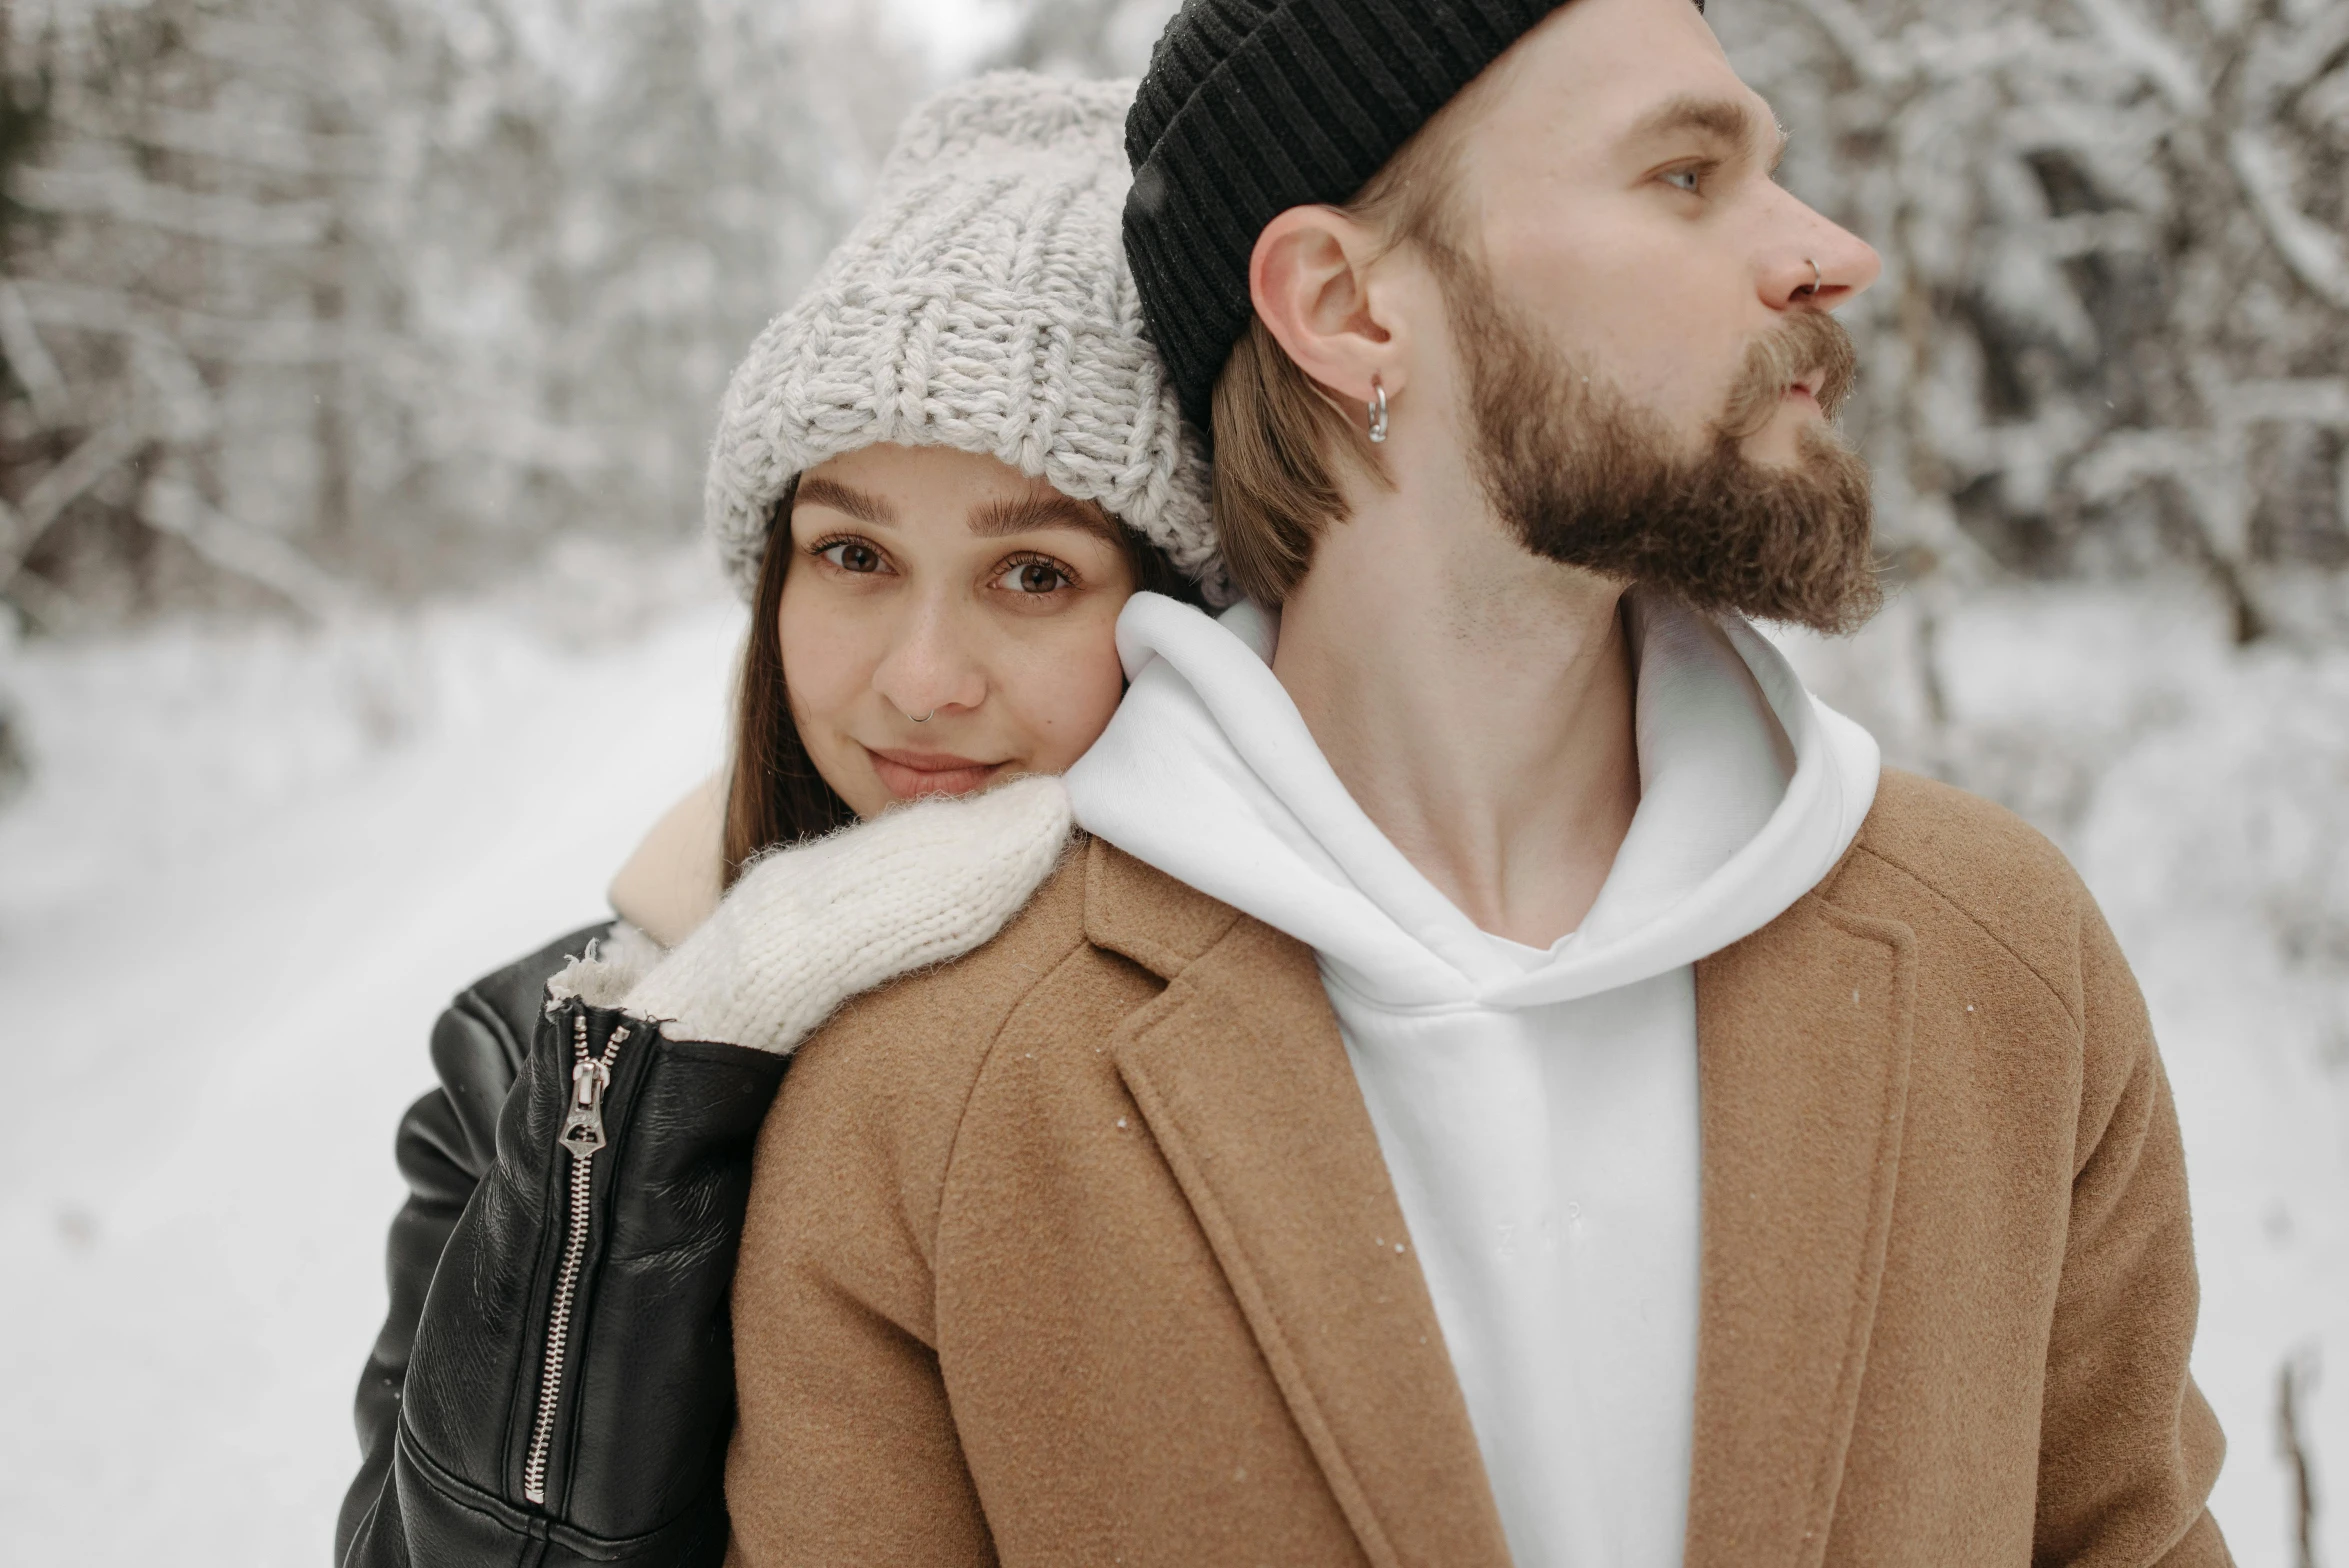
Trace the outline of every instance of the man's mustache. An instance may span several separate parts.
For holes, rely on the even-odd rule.
[[[1725,439],[1741,439],[1759,431],[1778,407],[1788,388],[1817,376],[1816,400],[1827,417],[1834,418],[1848,399],[1857,373],[1856,351],[1849,334],[1833,316],[1804,309],[1751,341],[1716,429]]]

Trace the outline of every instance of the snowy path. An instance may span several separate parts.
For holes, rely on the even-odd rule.
[[[340,765],[231,835],[156,850],[162,865],[37,912],[0,892],[0,993],[13,1026],[0,1052],[15,1104],[0,1158],[0,1381],[9,1410],[0,1441],[0,1561],[29,1565],[303,1565],[329,1561],[333,1514],[357,1458],[349,1410],[357,1370],[382,1316],[382,1235],[401,1192],[389,1155],[395,1117],[431,1081],[425,1033],[451,992],[475,974],[603,913],[602,886],[645,824],[718,759],[722,692],[738,616],[717,608],[677,618],[643,643],[588,657],[550,655],[477,623],[425,630],[456,640],[464,709],[418,740]],[[64,800],[23,803],[97,835],[112,825]],[[1,887],[42,847],[0,838]],[[284,745],[260,726],[238,742]],[[301,672],[270,670],[302,696]]]
[[[336,638],[159,633],[115,648],[20,656],[13,681],[47,768],[34,794],[0,817],[0,997],[12,1026],[0,1050],[13,1112],[0,1151],[0,1561],[30,1565],[305,1565],[326,1561],[334,1507],[355,1461],[348,1406],[358,1366],[380,1317],[382,1229],[400,1195],[388,1148],[396,1114],[429,1080],[424,1033],[449,992],[475,973],[602,912],[601,886],[645,823],[718,758],[723,684],[739,617],[708,603],[668,608],[641,642],[584,651],[524,604],[445,609]],[[2349,901],[2349,662],[2236,668],[2209,649],[2147,663],[2138,619],[2044,598],[1993,607],[1945,628],[1976,680],[1950,693],[1961,737],[2046,765],[2048,735],[2091,758],[2046,790],[2148,989],[2186,1124],[2207,1296],[2197,1368],[2230,1430],[2219,1512],[2245,1568],[2288,1568],[2284,1477],[2272,1439],[2277,1365],[2296,1345],[2319,1345],[2330,1361],[2310,1432],[2328,1495],[2331,1561],[2349,1563],[2349,994],[2274,936],[2277,908],[2324,937]],[[1893,616],[1867,648],[1812,658],[1823,685],[1889,732],[1903,625]]]

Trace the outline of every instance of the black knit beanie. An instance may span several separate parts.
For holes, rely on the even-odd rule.
[[[1292,206],[1350,200],[1411,135],[1512,44],[1555,9],[1561,0],[1186,0],[1159,41],[1126,124],[1126,148],[1136,176],[1123,213],[1124,241],[1150,331],[1173,376],[1185,414],[1206,431],[1214,383],[1252,314],[1247,275],[1253,247],[1266,222]]]

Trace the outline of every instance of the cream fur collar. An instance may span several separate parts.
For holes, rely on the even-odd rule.
[[[557,1003],[574,996],[657,1023],[670,1038],[718,1041],[787,1054],[847,999],[908,972],[959,957],[995,936],[1058,864],[1073,829],[1067,792],[1058,776],[1022,778],[978,796],[916,803],[758,861],[666,952],[644,918],[674,930],[687,899],[631,899],[612,938],[565,968],[549,985]],[[654,865],[701,853],[693,802],[690,796],[646,840]],[[682,877],[646,885],[686,887]]]

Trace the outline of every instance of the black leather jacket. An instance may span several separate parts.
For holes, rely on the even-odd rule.
[[[545,983],[608,926],[586,928],[480,981],[457,997],[433,1030],[432,1054],[443,1085],[410,1108],[399,1129],[396,1157],[412,1192],[390,1229],[390,1312],[359,1387],[356,1415],[364,1461],[338,1520],[336,1557],[342,1568],[720,1564],[729,1535],[720,1482],[734,1412],[729,1293],[748,1192],[752,1146],[788,1058],[730,1045],[673,1042],[618,1014],[573,1000],[547,1015]]]

